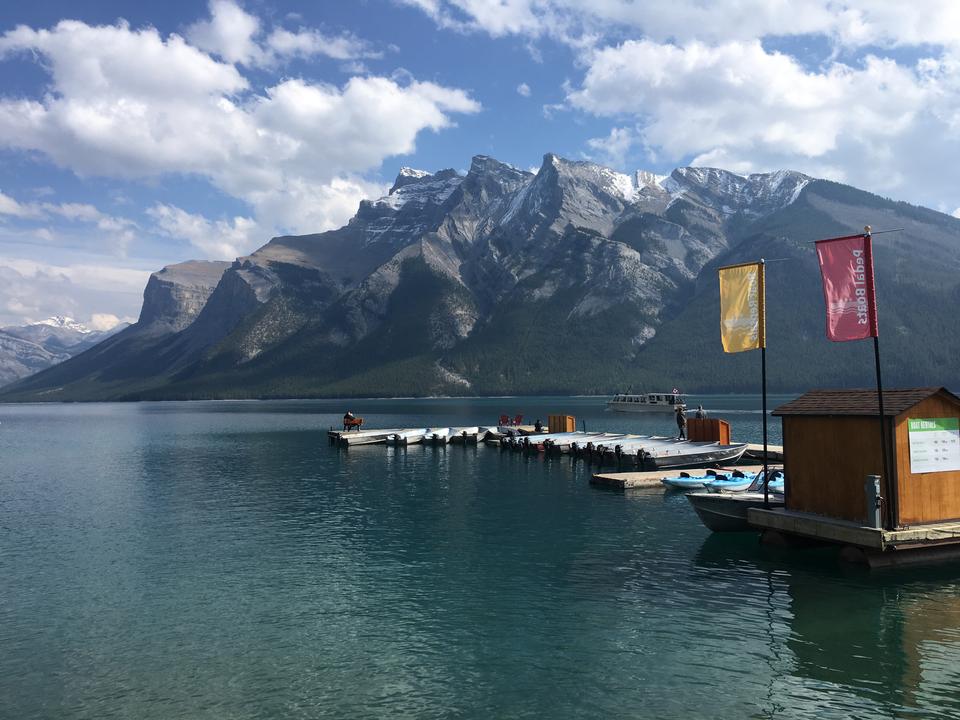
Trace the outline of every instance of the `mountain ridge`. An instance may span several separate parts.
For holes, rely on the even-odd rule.
[[[781,371],[800,387],[816,374],[804,368],[823,364],[822,378],[855,383],[856,377],[841,372],[812,331],[822,304],[810,241],[870,224],[901,223],[903,238],[877,240],[878,292],[903,295],[912,289],[935,303],[959,293],[960,220],[788,170],[744,176],[715,168],[677,168],[666,177],[638,171],[629,175],[586,161],[571,161],[547,152],[536,175],[482,155],[475,156],[467,173],[402,169],[386,197],[362,202],[355,216],[342,228],[312,235],[276,237],[248,256],[202,270],[191,301],[182,280],[182,313],[168,290],[145,300],[140,322],[91,359],[81,356],[1,390],[2,399],[113,399],[450,394],[501,394],[513,392],[606,392],[647,383],[704,388],[745,387],[748,361],[720,354],[715,305],[716,266],[765,249],[788,256],[796,271],[782,274],[771,265],[771,308],[788,301],[782,315],[803,330],[806,344],[788,343],[795,360]],[[909,357],[890,376],[909,378],[911,347],[897,338],[912,337],[931,323],[898,307],[888,314],[898,322],[892,346]],[[136,354],[150,358],[140,373],[128,371]],[[149,280],[160,290],[163,270]],[[948,352],[958,342],[946,331]],[[684,339],[684,328],[696,328],[694,337]]]

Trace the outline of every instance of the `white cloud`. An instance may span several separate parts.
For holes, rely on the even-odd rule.
[[[143,289],[151,272],[123,267],[80,264],[68,267],[9,257],[0,257],[0,326],[21,324],[38,321],[54,315],[65,315],[78,318],[92,317],[98,314],[128,318],[138,315]]]
[[[530,97],[531,93],[531,89],[527,83],[522,83],[516,87],[517,93],[524,97]]]
[[[263,231],[253,218],[236,217],[231,220],[221,220],[211,221],[200,215],[189,213],[175,206],[162,204],[157,204],[147,210],[147,214],[154,219],[160,232],[171,237],[188,240],[194,246],[204,252],[207,257],[222,259],[232,259],[247,253],[264,242]]]
[[[218,55],[229,63],[238,63],[248,65],[260,64],[266,60],[267,55],[254,39],[260,32],[260,22],[258,18],[246,12],[237,4],[228,0],[210,0],[209,7],[211,15],[209,20],[197,22],[188,28],[187,37],[193,45],[202,50]]]
[[[69,223],[81,223],[92,224],[98,229],[102,231],[112,246],[114,254],[123,256],[135,236],[136,223],[129,219],[105,214],[92,205],[81,203],[22,203],[0,191],[0,216],[11,216],[23,221],[47,222],[61,218]],[[30,232],[33,236],[51,244],[57,235],[48,227],[33,227]]]
[[[933,44],[956,45],[960,42],[956,29],[960,24],[960,5],[952,0],[927,0],[923,3],[881,2],[874,0],[809,0],[801,5],[784,0],[740,0],[735,3],[707,2],[700,0],[674,0],[660,3],[638,2],[634,0],[428,0],[398,0],[403,4],[419,8],[441,26],[462,31],[482,31],[495,37],[517,35],[529,38],[550,37],[581,47],[589,46],[617,31],[661,41],[669,40],[683,43],[695,40],[714,42],[743,41],[759,38],[822,34],[845,46],[860,47],[869,45],[890,46]]]
[[[350,60],[381,57],[383,53],[373,50],[367,42],[350,33],[331,35],[312,28],[301,27],[296,32],[280,27],[274,28],[261,42],[259,38],[264,34],[259,18],[247,12],[232,0],[213,0],[209,3],[210,19],[195,23],[187,29],[187,37],[194,46],[204,51],[218,56],[229,63],[249,66],[270,66],[289,58],[322,55],[338,60]]]
[[[108,313],[93,313],[90,318],[85,324],[92,330],[101,332],[113,329],[123,321],[115,315]],[[127,318],[125,321],[130,322],[133,318]]]
[[[477,112],[481,106],[464,91],[431,83],[371,76],[353,78],[340,87],[290,78],[256,93],[233,63],[254,63],[262,59],[250,44],[259,32],[259,22],[229,1],[212,2],[212,20],[190,28],[190,37],[229,62],[217,60],[175,34],[164,38],[153,28],[134,30],[125,24],[97,27],[67,20],[46,31],[20,27],[0,36],[0,57],[16,52],[34,52],[51,74],[51,92],[39,100],[0,97],[0,145],[45,154],[58,165],[83,175],[149,179],[182,172],[204,177],[221,190],[248,203],[262,232],[314,232],[342,225],[356,209],[356,202],[380,185],[362,178],[391,156],[414,152],[419,133],[452,126],[452,115]],[[203,245],[215,256],[240,241],[228,233],[230,240]],[[336,46],[332,52],[347,54],[347,46]]]
[[[368,43],[349,33],[337,36],[324,34],[315,29],[301,28],[296,33],[279,27],[271,32],[266,41],[266,46],[279,57],[307,57],[322,55],[338,60],[353,60],[382,57],[382,53],[371,49]]]
[[[620,128],[614,127],[606,137],[592,138],[586,142],[592,152],[589,156],[594,160],[615,168],[625,168],[627,155],[636,141],[635,135],[631,128],[624,127]]]
[[[934,206],[960,194],[960,181],[943,172],[943,157],[960,158],[960,83],[956,70],[960,65],[948,54],[907,67],[889,59],[867,55],[858,67],[835,62],[811,72],[790,56],[765,50],[759,41],[725,43],[717,46],[696,42],[680,45],[631,40],[593,53],[580,87],[569,92],[568,100],[575,108],[602,117],[635,119],[643,143],[673,163],[692,156],[692,164],[716,166],[742,172],[791,168]]]
[[[42,212],[36,204],[25,204],[21,203],[0,191],[0,216],[5,215],[25,219],[32,219],[44,216]]]

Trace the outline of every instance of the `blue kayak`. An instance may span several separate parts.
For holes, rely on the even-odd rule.
[[[711,492],[741,492],[747,490],[753,483],[756,477],[756,473],[750,472],[735,471],[729,474],[717,475],[713,481],[706,483],[705,488]]]
[[[671,488],[684,490],[697,489],[702,488],[711,482],[717,479],[718,475],[715,471],[709,470],[703,475],[692,476],[686,472],[682,472],[677,476],[662,477],[661,482]]]

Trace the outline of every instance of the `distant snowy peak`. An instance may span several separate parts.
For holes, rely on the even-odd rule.
[[[538,175],[544,175],[545,168],[554,172],[561,185],[603,192],[612,197],[628,203],[636,192],[634,180],[628,175],[589,161],[575,161],[565,159],[549,152],[544,158],[544,163]]]
[[[397,210],[411,203],[421,207],[429,203],[442,204],[465,178],[452,169],[441,170],[434,174],[408,168],[402,168],[389,194],[376,200],[374,204],[381,207],[391,208]]]
[[[83,334],[88,334],[92,332],[88,327],[70,317],[58,315],[59,316],[53,316],[33,324],[36,325],[42,325],[57,328],[71,330]]]
[[[431,175],[429,172],[404,166],[400,169],[393,185],[389,191],[389,194],[393,194],[399,188],[422,179]]]
[[[637,190],[649,187],[662,188],[662,184],[670,175],[661,175],[645,170],[637,170],[634,174],[634,182]]]
[[[676,200],[683,197],[694,197],[728,214],[741,211],[755,215],[768,213],[793,203],[804,189],[814,178],[795,171],[781,170],[769,173],[757,173],[745,176],[716,168],[694,167],[685,167],[677,169],[660,184]]]

